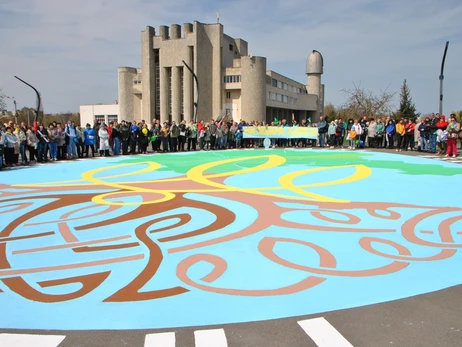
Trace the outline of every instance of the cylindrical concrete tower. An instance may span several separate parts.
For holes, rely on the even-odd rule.
[[[137,68],[123,67],[118,69],[118,91],[119,113],[119,119],[122,120],[130,121],[134,120],[134,105],[133,84],[134,78],[137,74]]]
[[[241,117],[246,121],[266,121],[266,58],[262,57],[255,57],[243,56],[241,59]]]
[[[321,76],[323,73],[323,58],[320,52],[313,50],[309,56],[307,60],[306,68],[307,80],[307,88],[308,94],[312,94],[318,96],[317,106],[318,104],[315,120],[312,121],[317,121],[320,115],[322,115],[324,107],[324,97],[323,93],[324,89],[321,83]]]

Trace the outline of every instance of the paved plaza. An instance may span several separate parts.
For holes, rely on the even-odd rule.
[[[393,346],[462,346],[462,307],[456,304],[462,295],[462,203],[459,197],[462,167],[460,158],[445,160],[436,156],[394,154],[390,152],[298,149],[262,149],[126,156],[76,161],[12,169],[0,173],[0,347],[37,346],[41,347],[70,346],[192,346],[203,347],[266,346],[372,347]]]

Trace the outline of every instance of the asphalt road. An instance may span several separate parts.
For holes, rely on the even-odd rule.
[[[362,347],[433,347],[437,346],[454,347],[462,347],[462,285],[440,291],[391,302],[309,316],[297,317],[267,321],[216,326],[208,326],[160,330],[98,331],[34,331],[0,330],[0,347],[17,347],[21,346],[48,347],[56,346],[65,347],[77,346],[86,347],[120,346],[147,347],[220,347],[224,346],[233,347],[345,347],[349,346]],[[309,335],[303,330],[302,325],[307,326]],[[21,336],[26,338],[21,345]]]

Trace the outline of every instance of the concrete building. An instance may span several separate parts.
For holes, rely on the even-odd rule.
[[[119,104],[97,104],[95,105],[84,105],[80,106],[80,123],[83,127],[88,123],[92,125],[96,119],[98,121],[102,124],[105,123],[107,124],[111,121],[120,121],[119,114]]]
[[[306,73],[308,77],[307,85],[297,82],[272,71],[268,71],[266,58],[249,55],[247,42],[241,39],[234,39],[224,33],[222,24],[205,24],[196,22],[183,24],[183,33],[181,25],[161,26],[157,35],[154,28],[148,26],[141,36],[141,68],[124,67],[118,68],[118,99],[120,108],[119,119],[140,121],[142,118],[148,122],[155,118],[162,121],[171,120],[178,122],[183,119],[188,121],[194,117],[194,106],[199,93],[197,120],[217,119],[227,114],[237,121],[241,119],[271,122],[274,118],[299,119],[310,117],[315,122],[323,112],[324,98],[324,87],[321,83],[321,76],[323,72],[323,60],[320,52],[314,51],[308,57]],[[192,68],[198,79],[199,91],[192,75],[184,63]]]

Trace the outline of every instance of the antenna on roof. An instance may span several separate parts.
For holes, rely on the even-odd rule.
[[[221,12],[217,11],[217,23],[221,22],[220,21],[220,13]]]

